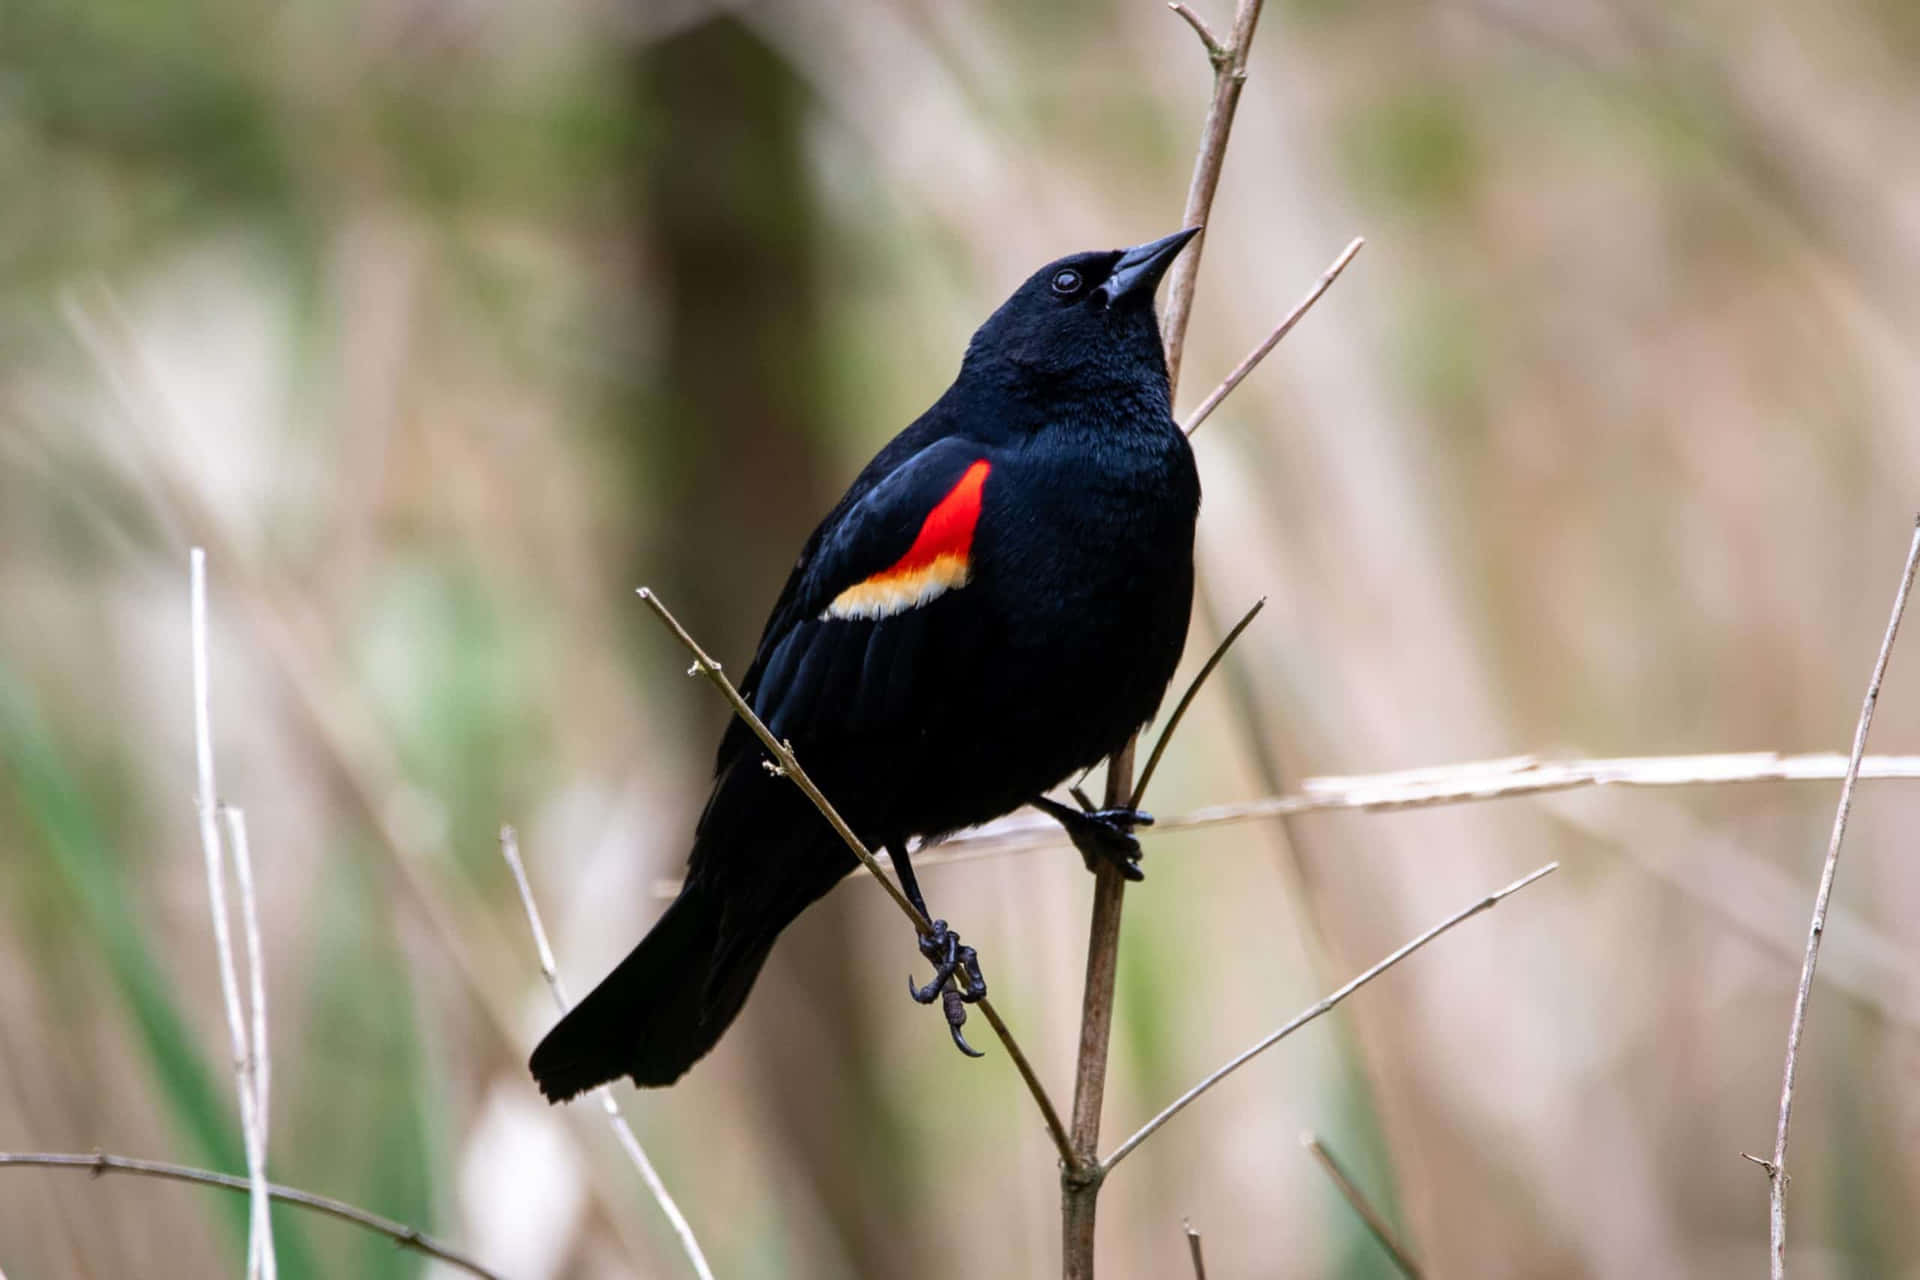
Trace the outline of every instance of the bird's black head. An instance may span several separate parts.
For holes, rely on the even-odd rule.
[[[1164,400],[1167,375],[1153,302],[1157,284],[1175,257],[1200,228],[1190,228],[1130,249],[1086,252],[1063,257],[1041,268],[1013,293],[976,332],[968,347],[961,377],[996,383],[1017,395],[1105,395],[1122,388],[1156,387]]]

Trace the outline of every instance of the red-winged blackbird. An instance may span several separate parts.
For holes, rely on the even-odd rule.
[[[1041,794],[1117,749],[1156,712],[1186,640],[1193,582],[1193,537],[1201,490],[1189,445],[1170,415],[1169,383],[1152,302],[1157,282],[1195,229],[1126,250],[1080,253],[1049,264],[1026,281],[973,335],[955,382],[928,411],[881,450],[808,540],[769,618],[741,692],[867,843],[888,848],[911,899],[921,902],[906,843],[980,823],[1032,802],[1061,821],[1085,858],[1108,857],[1139,879],[1133,812],[1081,813]],[[768,771],[761,743],[737,718],[726,731],[681,894],[639,946],[540,1043],[529,1064],[544,1094],[556,1102],[625,1074],[644,1087],[670,1084],[710,1049],[739,1012],[778,934],[857,863],[793,783]],[[962,1001],[985,993],[976,962],[942,921],[919,943],[937,973],[914,997],[928,1003],[944,989],[957,1044]],[[969,989],[951,984],[957,960]]]

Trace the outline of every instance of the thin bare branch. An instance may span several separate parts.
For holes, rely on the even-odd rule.
[[[505,1280],[499,1274],[413,1227],[333,1198],[277,1184],[267,1185],[271,1199],[336,1218],[391,1239],[396,1246],[430,1257],[484,1280]],[[113,1172],[219,1188],[245,1194],[250,1192],[249,1179],[180,1165],[103,1153],[0,1153],[0,1168],[63,1168],[83,1170],[96,1177]]]
[[[258,1109],[258,1095],[253,1080],[253,1054],[243,1013],[233,951],[219,823],[210,711],[210,681],[205,550],[196,546],[190,550],[190,612],[193,715],[196,770],[196,806],[222,994],[229,1033],[231,1064],[235,1079],[249,1176],[252,1184],[248,1254],[248,1276],[271,1275],[270,1217],[267,1206],[264,1144]]]
[[[1175,731],[1202,686],[1222,660],[1230,648],[1264,607],[1267,598],[1261,597],[1225,635],[1187,687],[1162,731],[1133,790],[1129,806],[1137,810],[1143,803],[1147,788]]]
[[[637,594],[696,660],[688,675],[704,675],[722,693],[734,711],[758,736],[772,757],[778,771],[802,791],[867,870],[881,883],[892,899],[922,935],[931,932],[931,923],[882,869],[878,861],[807,774],[787,744],[773,736],[716,661],[711,658],[649,587],[640,587]]]
[[[1205,227],[1217,189],[1233,121],[1246,76],[1246,62],[1263,5],[1262,0],[1239,0],[1228,41],[1209,40],[1210,34],[1195,16],[1174,9],[1202,36],[1215,73],[1212,92],[1181,223],[1182,227]],[[1200,258],[1206,235],[1204,229],[1187,252],[1177,259],[1171,271],[1168,300],[1162,324],[1170,383],[1177,388]]]
[[[1593,787],[1663,788],[1782,781],[1833,781],[1845,778],[1848,758],[1834,753],[1783,755],[1775,752],[1630,757],[1548,761],[1526,756],[1367,775],[1309,777],[1296,793],[1209,807],[1155,820],[1155,833],[1184,832],[1323,811],[1378,812],[1476,802]],[[1054,847],[1063,839],[1056,822],[1021,814],[997,821],[916,855],[917,869]],[[1863,780],[1920,780],[1920,755],[1864,757],[1857,777]],[[669,897],[678,891],[677,881],[661,880],[656,891]]]
[[[1804,958],[1787,1039],[1774,1155],[1767,1169],[1770,1191],[1770,1264],[1772,1280],[1785,1280],[1785,1218],[1786,1160],[1798,1054],[1811,995],[1814,976],[1853,795],[1877,701],[1893,647],[1920,564],[1920,520],[1917,520],[1906,562],[1860,712],[1812,914]]]
[[[260,1158],[250,1161],[249,1175],[254,1184],[249,1265],[249,1274],[275,1280],[277,1269],[267,1194],[266,1166],[270,1124],[270,1048],[264,962],[250,850],[244,813],[237,806],[222,806],[238,889],[249,983],[249,1066],[254,1092],[254,1112]]]
[[[1183,1227],[1186,1237],[1195,1280],[1206,1280],[1206,1270],[1200,1233],[1187,1221],[1183,1221]]]
[[[1189,24],[1201,41],[1210,60],[1217,65],[1227,57],[1227,51],[1201,17],[1184,3],[1175,2],[1168,5],[1171,10]]]
[[[518,847],[516,828],[504,824],[499,831],[500,848],[517,888],[535,945],[540,972],[559,1011],[563,1014],[570,1010],[571,1003],[557,969],[557,963],[535,901]]]
[[[641,587],[637,594],[696,660],[688,673],[704,675],[718,688],[734,711],[754,732],[772,756],[776,769],[803,792],[860,862],[878,880],[921,935],[931,932],[931,922],[910,902],[801,766],[788,744],[775,738],[723,671],[649,588]],[[1063,1163],[1072,1168],[1077,1162],[1058,1112],[1005,1022],[984,997],[976,1005],[1004,1045],[1038,1106]]]
[[[702,1280],[713,1280],[713,1272],[690,1225],[630,1127],[609,1085],[595,1090],[618,1143],[671,1226],[696,1275]],[[571,1008],[518,847],[516,830],[510,825],[502,825],[499,835],[500,849],[515,881],[535,944],[539,967],[557,1008],[563,1015]]]
[[[1366,243],[1363,237],[1355,237],[1282,322],[1231,371],[1197,407],[1181,426],[1189,438],[1227,396],[1256,368],[1330,287]]]
[[[1136,1131],[1100,1163],[1101,1174],[1107,1173],[1175,1115],[1242,1066],[1306,1024],[1322,1016],[1355,992],[1446,932],[1558,869],[1555,861],[1486,896],[1423,933],[1295,1017],[1197,1083]]]
[[[1385,1250],[1399,1271],[1410,1280],[1422,1280],[1423,1273],[1386,1220],[1371,1203],[1345,1170],[1313,1132],[1302,1134],[1301,1143],[1315,1159],[1370,1232]]]

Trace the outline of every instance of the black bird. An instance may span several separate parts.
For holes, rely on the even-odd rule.
[[[1186,641],[1193,583],[1193,536],[1201,494],[1192,452],[1170,412],[1169,382],[1152,301],[1157,282],[1197,228],[1125,250],[1079,253],[1046,265],[1020,286],[972,337],[956,380],[929,410],[880,450],[804,545],[740,688],[869,847],[887,847],[909,896],[926,911],[907,857],[907,841],[978,824],[1032,802],[1061,821],[1089,864],[1106,857],[1140,879],[1133,825],[1151,820],[1127,810],[1082,812],[1042,794],[1120,747],[1156,712]],[[529,1065],[544,1095],[557,1102],[625,1074],[644,1087],[670,1084],[710,1050],[737,1015],[781,930],[858,864],[793,783],[772,774],[754,733],[736,718],[725,733],[681,894],[637,948],[542,1040]],[[962,1003],[985,994],[976,959],[942,921],[919,947],[936,965],[935,980],[913,993],[924,1004],[943,993],[957,1044]]]

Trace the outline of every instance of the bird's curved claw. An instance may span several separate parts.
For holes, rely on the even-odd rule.
[[[985,1056],[967,1043],[960,1029],[966,1019],[966,1005],[979,1002],[987,995],[987,986],[974,948],[962,944],[958,934],[949,928],[946,921],[937,919],[931,922],[930,932],[918,938],[920,953],[936,966],[931,980],[924,985],[916,984],[910,974],[907,980],[909,994],[917,1003],[928,1004],[940,999],[956,1047],[969,1057]]]
[[[983,1052],[975,1049],[966,1041],[961,1029],[966,1019],[965,999],[957,989],[949,988],[944,994],[943,1004],[954,1045],[965,1055],[972,1058],[980,1058],[985,1056]]]

